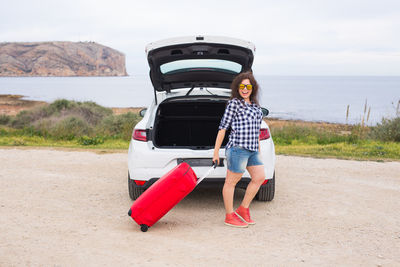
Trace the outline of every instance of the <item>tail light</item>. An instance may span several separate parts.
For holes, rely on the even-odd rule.
[[[146,182],[147,181],[139,180],[134,180],[135,183],[140,186],[144,185]]]
[[[146,143],[147,139],[146,130],[142,130],[136,129],[133,131],[132,138],[135,140],[141,141],[145,141]]]
[[[270,138],[270,134],[268,129],[267,128],[263,128],[261,129],[260,130],[260,136],[259,134],[260,140],[265,140]]]

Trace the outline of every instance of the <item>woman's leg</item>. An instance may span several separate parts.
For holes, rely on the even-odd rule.
[[[235,187],[238,182],[241,178],[243,174],[244,173],[237,173],[231,172],[228,168],[223,190],[223,198],[226,211],[227,215],[233,212],[234,211],[233,206],[233,200]]]
[[[247,187],[241,206],[248,209],[251,202],[257,193],[260,187],[264,181],[265,179],[264,165],[257,165],[253,166],[248,166],[247,169],[251,177],[251,180]]]

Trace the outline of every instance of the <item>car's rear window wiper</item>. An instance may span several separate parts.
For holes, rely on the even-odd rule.
[[[194,83],[191,88],[187,93],[185,96],[188,96],[193,90],[195,86]]]

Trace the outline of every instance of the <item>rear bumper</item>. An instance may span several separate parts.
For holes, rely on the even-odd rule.
[[[211,188],[220,187],[224,186],[225,178],[206,178],[196,187],[205,188]],[[236,187],[241,188],[246,188],[249,183],[251,179],[246,177],[244,177],[237,183]],[[142,188],[146,189],[148,188],[160,178],[150,178],[145,184],[141,186]]]
[[[178,165],[179,159],[186,158],[195,158],[212,159],[214,150],[213,149],[205,150],[175,149],[161,149],[153,147],[151,142],[143,142],[132,140],[130,143],[128,154],[128,167],[131,179],[138,180],[147,181],[155,177],[161,177]],[[271,139],[261,141],[261,155],[264,165],[265,175],[266,179],[272,179],[275,168],[275,154],[274,145]],[[225,156],[225,149],[221,148],[219,152],[220,159],[224,159],[225,166],[216,168],[207,178],[206,180],[225,179],[227,171]],[[202,167],[193,166],[192,168],[198,177],[201,177],[212,166],[200,166]],[[243,175],[243,179],[250,179],[250,175],[246,169]]]

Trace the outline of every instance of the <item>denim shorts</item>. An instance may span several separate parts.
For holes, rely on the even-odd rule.
[[[260,154],[258,151],[253,151],[240,147],[229,147],[225,152],[226,157],[227,167],[231,172],[240,173],[244,173],[247,166],[263,165],[263,163],[261,159]]]

